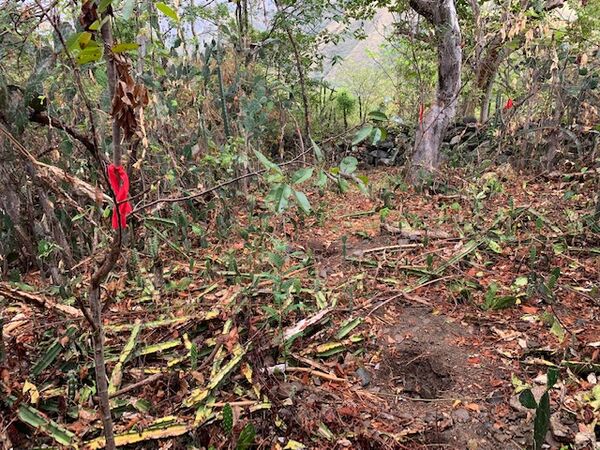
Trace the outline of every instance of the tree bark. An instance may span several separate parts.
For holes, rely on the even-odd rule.
[[[122,242],[122,231],[120,227],[114,236],[113,241],[102,263],[91,276],[88,298],[93,326],[94,361],[95,369],[97,394],[100,404],[100,409],[105,440],[105,449],[110,450],[116,449],[113,423],[108,392],[108,379],[106,370],[105,351],[105,337],[102,319],[101,284],[116,264],[120,255]],[[115,95],[117,79],[116,68],[112,51],[113,41],[111,20],[110,16],[105,16],[105,21],[101,28],[101,32],[104,43],[104,52],[107,68],[109,95],[111,102]],[[121,130],[117,121],[113,116],[112,121],[112,144],[113,156],[112,161],[115,166],[120,166],[122,158],[121,141]],[[114,214],[118,214],[116,198],[113,194],[115,202]],[[101,166],[99,170],[106,170]]]
[[[4,307],[5,306],[0,303],[0,365],[3,365],[6,357],[6,348],[3,339],[3,329],[4,321],[3,316],[4,312]]]
[[[304,140],[309,143],[311,136],[310,131],[310,117],[308,97],[306,91],[306,84],[304,70],[302,64],[301,56],[291,30],[286,25],[286,32],[292,46],[300,83],[300,87],[303,106],[304,114]]]
[[[435,101],[419,125],[416,134],[414,149],[410,165],[409,178],[413,184],[420,184],[429,179],[441,163],[440,152],[443,136],[448,126],[455,116],[457,105],[457,98],[460,90],[462,57],[460,28],[457,14],[453,0],[410,0],[410,4],[413,9],[431,23],[435,28],[438,51],[438,83]]]

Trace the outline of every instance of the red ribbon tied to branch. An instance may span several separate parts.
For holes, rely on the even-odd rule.
[[[423,125],[424,111],[424,105],[421,103],[419,106],[419,124]]]
[[[112,225],[113,229],[126,228],[126,218],[128,214],[132,212],[132,206],[127,200],[129,193],[129,181],[128,176],[125,170],[122,166],[116,166],[113,164],[108,165],[108,175],[111,188],[114,193],[116,201],[116,205],[112,215]],[[118,207],[118,215],[116,209]]]
[[[513,100],[510,98],[509,97],[503,109],[506,110],[511,109],[513,106]]]

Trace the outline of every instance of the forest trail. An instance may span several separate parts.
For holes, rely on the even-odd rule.
[[[0,0],[0,450],[40,448],[154,450],[347,449],[600,450],[600,2],[584,0],[288,1]]]
[[[105,286],[111,302],[106,308],[107,354],[113,389],[134,386],[115,401],[116,431],[123,441],[147,448],[183,448],[185,442],[208,446],[226,431],[238,435],[250,423],[261,446],[280,448],[459,448],[464,449],[525,448],[531,441],[532,413],[520,405],[514,391],[529,382],[536,393],[542,388],[548,366],[566,367],[552,393],[552,431],[547,438],[556,444],[591,438],[594,419],[591,372],[598,366],[600,328],[598,242],[580,241],[570,232],[586,202],[582,195],[563,200],[570,183],[542,179],[525,182],[513,172],[491,172],[472,184],[453,171],[447,179],[474,193],[469,198],[451,194],[418,194],[405,190],[396,174],[388,169],[367,171],[374,194],[369,197],[357,191],[310,196],[320,215],[309,219],[287,214],[283,220],[274,218],[269,242],[259,232],[253,238],[250,223],[256,220],[240,209],[240,222],[225,240],[210,242],[210,252],[192,245],[188,250],[171,244],[171,260],[164,259],[164,287],[153,288],[152,260],[142,258],[138,273],[113,276]],[[98,418],[90,411],[90,388],[82,381],[90,369],[88,332],[79,319],[66,319],[23,299],[12,307],[4,329],[10,361],[25,361],[1,373],[4,384],[20,391],[32,372],[44,406],[55,405],[64,421],[60,427],[89,444],[100,431]],[[403,239],[382,229],[382,216],[386,224],[410,224],[413,239]],[[554,287],[529,291],[532,283],[545,281],[555,266],[562,270]],[[69,373],[77,393],[71,398],[60,379]],[[18,425],[7,429],[13,444],[23,443]],[[40,282],[32,276],[17,291],[30,291]],[[49,323],[56,327],[57,334],[47,333]],[[42,424],[41,433],[57,434]]]

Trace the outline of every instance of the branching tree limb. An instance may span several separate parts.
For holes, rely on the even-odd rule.
[[[89,137],[66,125],[56,118],[50,117],[45,113],[34,111],[29,117],[29,121],[36,123],[52,127],[63,131],[78,141],[89,151],[91,155],[95,157],[97,152],[97,149],[93,141]]]

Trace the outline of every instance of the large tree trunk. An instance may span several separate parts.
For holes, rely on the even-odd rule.
[[[448,126],[455,116],[458,94],[460,89],[462,56],[461,43],[461,36],[458,18],[453,0],[410,0],[411,7],[435,27],[438,50],[438,83],[436,97],[434,102],[417,129],[413,154],[410,165],[410,171],[409,176],[413,184],[420,184],[431,176],[434,171],[439,167],[441,161],[440,152],[443,136]]]

